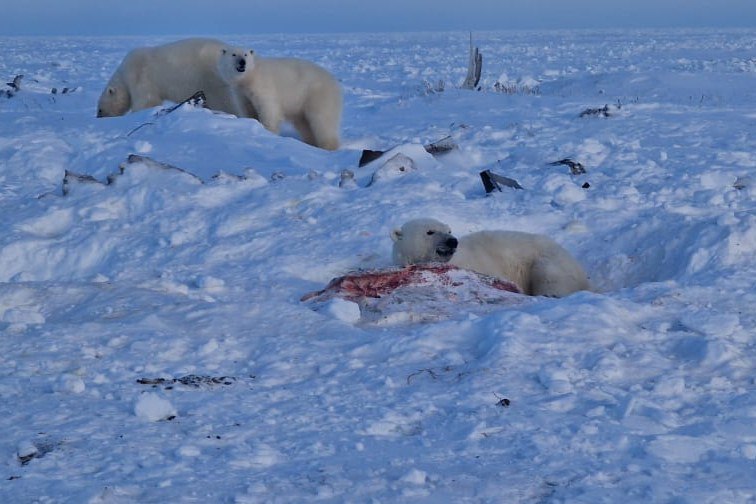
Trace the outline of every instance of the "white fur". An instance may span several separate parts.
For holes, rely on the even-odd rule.
[[[231,91],[228,85],[218,74],[218,61],[221,51],[225,44],[217,40],[202,38],[190,38],[159,46],[138,48],[128,53],[109,81],[98,102],[98,117],[120,116],[130,111],[135,111],[160,105],[165,101],[180,102],[190,97],[198,91],[203,91],[206,98],[206,106],[211,109],[232,113],[236,113],[238,107],[232,102]]]
[[[527,294],[560,297],[582,290],[589,290],[590,286],[585,272],[580,264],[562,247],[547,236],[514,231],[480,231],[459,238],[456,250],[448,245],[457,241],[451,233],[449,226],[433,219],[415,219],[406,223],[399,229],[394,230],[391,235],[394,242],[393,258],[396,263],[402,265],[437,261],[450,263],[456,266],[514,282]]]
[[[306,143],[330,150],[336,150],[340,144],[339,133],[343,105],[340,86],[333,76],[323,68],[305,60],[293,58],[261,58],[251,50],[247,51],[239,48],[227,47],[223,51],[219,64],[219,73],[230,85],[238,104],[246,99],[251,103],[264,127],[277,135],[283,121],[290,121]],[[236,115],[244,115],[244,110],[239,105]]]

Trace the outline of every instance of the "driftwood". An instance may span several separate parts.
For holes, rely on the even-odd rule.
[[[741,190],[749,187],[753,185],[753,180],[748,176],[738,176],[733,184],[733,187],[738,190]]]
[[[206,102],[206,97],[203,91],[200,90],[195,93],[186,99],[168,108],[162,109],[156,113],[156,117],[164,116],[173,112],[185,104],[190,104],[196,107],[204,107]],[[126,136],[128,137],[142,128],[149,125],[154,125],[154,122],[148,122],[140,125],[130,131]]]
[[[387,151],[377,150],[364,149],[360,158],[358,165],[360,168],[379,158]]]
[[[14,96],[21,88],[21,81],[23,78],[25,76],[20,74],[15,76],[11,82],[7,82],[6,85],[11,89],[7,90],[3,90],[0,92],[0,96],[5,96],[6,98],[10,98]]]
[[[509,187],[515,189],[523,189],[523,187],[515,180],[508,177],[502,176],[492,172],[489,170],[480,171],[480,176],[485,189],[486,194],[490,194],[494,191],[502,192],[502,186]]]
[[[135,154],[130,154],[128,157],[126,162],[119,165],[119,174],[108,175],[108,184],[113,183],[116,177],[125,173],[126,167],[133,164],[144,164],[148,167],[172,171],[177,171],[188,175],[203,184],[204,182],[201,178],[190,172],[182,168],[165,163],[160,162],[148,157]]]
[[[457,148],[457,145],[451,136],[447,136],[435,142],[422,146],[430,154],[435,156],[447,153]],[[381,156],[393,149],[381,150],[376,150],[364,149],[357,166],[362,167],[381,157]]]
[[[37,442],[31,443],[25,446],[20,447],[16,454],[18,462],[23,466],[29,464],[32,460],[41,458],[53,451],[61,446],[62,442],[55,442],[47,440],[41,440]]]
[[[449,152],[454,149],[458,147],[451,136],[447,136],[437,141],[424,146],[425,150],[432,155],[436,155],[443,154]]]
[[[21,90],[20,89],[20,83],[24,76],[22,75],[16,75],[13,80],[12,82],[7,83],[7,85],[13,89],[15,91]]]
[[[64,87],[60,92],[60,94],[69,94],[74,92],[78,88],[74,88]],[[51,94],[55,95],[58,94],[58,89],[54,86],[51,90]]]
[[[118,171],[107,176],[105,181],[101,181],[90,175],[86,174],[80,174],[72,171],[66,170],[64,176],[62,187],[62,195],[67,196],[75,184],[97,184],[103,186],[113,185],[117,178],[125,173],[127,167],[134,164],[143,164],[153,169],[176,171],[183,173],[204,184],[203,180],[194,174],[182,168],[165,163],[160,162],[148,157],[135,154],[130,154],[125,162],[120,164]]]
[[[195,107],[205,107],[205,105],[207,100],[204,92],[201,90],[195,93],[191,96],[184,100],[166,109],[164,109],[158,112],[159,115],[166,115],[174,111],[182,106],[186,104],[190,104]]]
[[[0,96],[4,96],[10,98],[14,96],[17,92],[21,90],[21,82],[24,77],[25,76],[20,74],[15,76],[11,82],[7,82],[6,85],[11,89],[4,90],[0,90]],[[69,94],[75,92],[81,88],[75,87],[64,87],[59,91],[57,87],[52,87],[50,93],[54,95],[61,94]]]
[[[482,55],[477,47],[473,47],[472,34],[470,32],[470,46],[467,76],[461,86],[464,89],[477,89],[480,81],[482,68]]]
[[[135,381],[142,385],[149,385],[153,387],[163,386],[166,389],[170,390],[176,385],[182,385],[188,387],[197,389],[203,387],[212,387],[220,385],[228,386],[234,384],[238,379],[234,377],[222,376],[211,376],[191,374],[177,378],[140,378]]]
[[[585,174],[586,171],[583,165],[568,158],[565,158],[558,161],[552,162],[548,164],[552,166],[564,165],[569,167],[572,175],[576,175]]]
[[[527,84],[505,83],[498,81],[493,84],[493,91],[509,95],[514,95],[519,94],[537,96],[541,94],[540,86],[536,85],[532,86]]]
[[[92,176],[87,174],[80,174],[67,170],[65,170],[63,182],[62,187],[62,193],[65,197],[70,191],[72,186],[77,183],[86,184],[91,184],[108,185],[96,179]]]
[[[607,117],[611,117],[608,104],[603,107],[599,108],[590,108],[586,109],[579,114],[579,117],[600,116]]]
[[[434,83],[432,83],[427,80],[423,82],[422,89],[422,95],[429,95],[438,93],[442,93],[445,89],[445,83],[443,80],[439,80]]]
[[[17,92],[21,90],[21,82],[24,77],[25,76],[20,74],[15,76],[11,82],[7,82],[6,85],[11,89],[4,90],[0,90],[0,96],[4,96],[10,98],[14,96]],[[79,87],[64,87],[60,90],[56,87],[52,87],[50,93],[54,95],[61,94],[69,94],[79,90]],[[33,82],[37,82],[35,79]]]
[[[355,179],[355,175],[353,171],[347,169],[343,169],[340,174],[339,187],[344,188],[352,188],[357,186]]]
[[[91,175],[78,173],[68,170],[65,171],[62,187],[62,192],[64,196],[68,195],[75,184],[94,184],[102,186],[108,186],[114,184],[117,179],[124,174],[129,166],[136,164],[142,164],[153,170],[158,170],[173,171],[185,174],[201,184],[207,183],[203,179],[191,172],[180,167],[157,161],[149,157],[135,154],[130,154],[125,161],[120,164],[117,171],[108,175],[104,181],[97,179]],[[222,171],[211,176],[210,180],[214,182],[227,180],[236,181],[242,181],[251,179],[246,175],[241,175],[229,174]],[[278,172],[272,175],[271,180],[274,181],[283,178],[283,175]],[[44,193],[41,197],[48,195],[52,193]]]

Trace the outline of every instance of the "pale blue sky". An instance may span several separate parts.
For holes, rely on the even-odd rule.
[[[301,33],[455,30],[657,27],[756,27],[756,0],[137,0],[2,0],[0,11],[0,35],[142,35],[245,34],[290,32]]]

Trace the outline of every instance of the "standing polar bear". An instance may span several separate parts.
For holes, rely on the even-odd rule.
[[[121,116],[130,111],[135,111],[160,105],[166,100],[178,103],[190,97],[198,91],[203,91],[206,98],[206,106],[211,109],[236,114],[239,108],[232,99],[230,87],[218,74],[218,63],[222,49],[227,46],[221,41],[205,38],[190,38],[159,46],[138,48],[129,52],[116,70],[99,98],[97,116],[102,117]],[[246,117],[255,113],[247,104],[243,104]]]
[[[590,285],[583,267],[561,246],[546,236],[514,231],[482,231],[463,236],[459,240],[452,235],[449,226],[434,219],[425,218],[408,221],[399,229],[392,231],[394,261],[401,265],[430,262],[447,262],[458,267],[475,271],[479,273],[508,280],[517,284],[525,294],[561,297],[577,291],[590,289]]]
[[[339,133],[343,102],[340,86],[333,76],[323,68],[308,61],[294,58],[261,58],[252,51],[239,48],[227,47],[222,49],[218,65],[219,74],[230,85],[239,116],[244,116],[244,101],[251,103],[262,125],[271,132],[279,134],[282,121],[290,121],[306,143],[328,150],[335,150],[340,146]]]

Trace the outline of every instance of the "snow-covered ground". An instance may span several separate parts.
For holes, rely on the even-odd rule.
[[[344,88],[343,149],[328,153],[300,143],[290,131],[274,137],[254,121],[187,107],[159,116],[156,108],[112,119],[95,119],[96,99],[123,55],[135,46],[169,41],[164,38],[2,38],[1,82],[23,73],[20,92],[0,105],[0,502],[608,502],[743,503],[756,501],[756,31],[672,31],[475,33],[484,61],[480,92],[459,89],[467,70],[468,33],[224,37],[265,54],[307,57],[333,71]],[[581,260],[597,290],[559,299],[533,299],[487,307],[450,303],[445,317],[417,322],[357,320],[355,306],[344,300],[317,307],[299,299],[349,271],[390,266],[390,230],[419,215],[447,221],[457,235],[486,228],[548,233]],[[358,169],[360,150],[396,148],[413,159],[417,170],[368,182],[383,160]],[[134,153],[187,172],[133,163],[108,186],[71,177],[63,193],[65,171],[106,181]],[[486,196],[478,174],[484,168],[517,180],[523,187]],[[420,146],[452,134],[459,149],[435,159]],[[548,165],[565,157],[583,164],[587,173],[573,176],[565,165]],[[580,116],[583,110],[606,106],[610,116]],[[356,184],[339,184],[342,170],[354,171]]]

